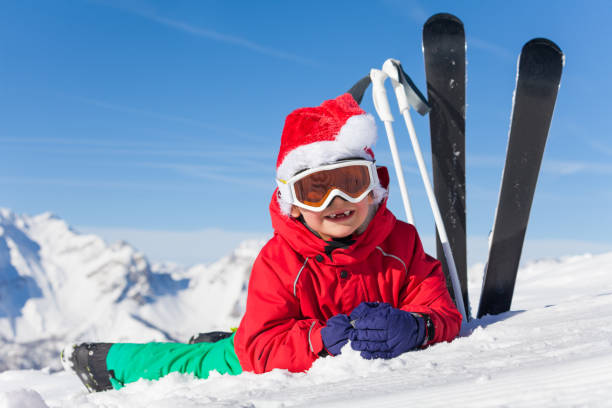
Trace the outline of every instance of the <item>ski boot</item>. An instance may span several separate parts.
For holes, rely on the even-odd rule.
[[[72,370],[83,383],[89,392],[93,392],[104,391],[114,389],[109,379],[113,374],[106,369],[106,357],[110,348],[113,343],[83,343],[79,345],[72,344],[64,348],[61,353],[61,361],[65,371]]]
[[[218,331],[212,331],[214,332],[200,333],[191,337],[188,344],[194,344],[204,342],[210,343],[214,343],[220,340],[230,337],[234,332]]]

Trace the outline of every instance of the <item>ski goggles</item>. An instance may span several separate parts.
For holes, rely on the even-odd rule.
[[[362,159],[339,162],[314,168],[301,172],[287,180],[277,179],[277,184],[282,198],[289,203],[311,211],[319,212],[324,210],[337,195],[352,203],[360,202],[379,182],[375,163],[367,160]]]

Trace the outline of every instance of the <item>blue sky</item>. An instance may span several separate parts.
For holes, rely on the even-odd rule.
[[[337,2],[107,1],[63,0],[52,2],[11,0],[0,4],[0,206],[31,215],[51,210],[79,229],[99,233],[111,240],[124,237],[155,259],[171,259],[187,263],[215,259],[243,238],[271,233],[268,206],[274,183],[274,170],[284,118],[294,108],[316,105],[345,91],[373,67],[378,67],[389,57],[399,58],[415,82],[425,92],[421,31],[425,19],[438,12],[452,12],[464,21],[468,44],[467,124],[466,128],[468,233],[471,238],[470,261],[484,261],[486,238],[493,221],[505,153],[517,56],[523,44],[533,37],[549,37],[566,53],[566,65],[528,229],[526,258],[612,250],[610,207],[612,203],[612,140],[609,129],[612,88],[610,69],[611,9],[607,1],[464,1],[341,1]],[[432,247],[433,222],[403,123],[397,120],[395,128],[417,222],[426,247]],[[392,165],[383,126],[379,122],[379,142],[375,150],[379,164]],[[412,118],[429,163],[428,118]],[[393,184],[389,206],[398,216],[403,217],[399,189]],[[362,107],[374,112],[369,92]]]

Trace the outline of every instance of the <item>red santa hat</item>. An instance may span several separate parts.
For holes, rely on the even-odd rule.
[[[297,109],[287,116],[281,139],[281,144],[277,162],[277,179],[287,180],[300,171],[336,162],[344,159],[359,158],[374,161],[374,155],[372,148],[377,138],[377,132],[374,117],[362,110],[352,96],[348,93],[331,100],[324,101],[319,107],[308,107]],[[386,190],[378,185],[374,190],[375,199],[378,203],[386,195]],[[279,196],[279,203],[283,213],[289,214],[292,206]]]

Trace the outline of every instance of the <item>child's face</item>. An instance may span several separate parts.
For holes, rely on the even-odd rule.
[[[334,198],[328,207],[324,210],[320,212],[315,212],[295,206],[292,207],[291,216],[297,218],[302,215],[305,221],[310,228],[316,232],[325,240],[329,240],[333,238],[341,238],[346,237],[354,233],[366,220],[368,216],[370,206],[373,202],[372,195],[368,194],[364,199],[357,203],[351,203],[339,197]]]

